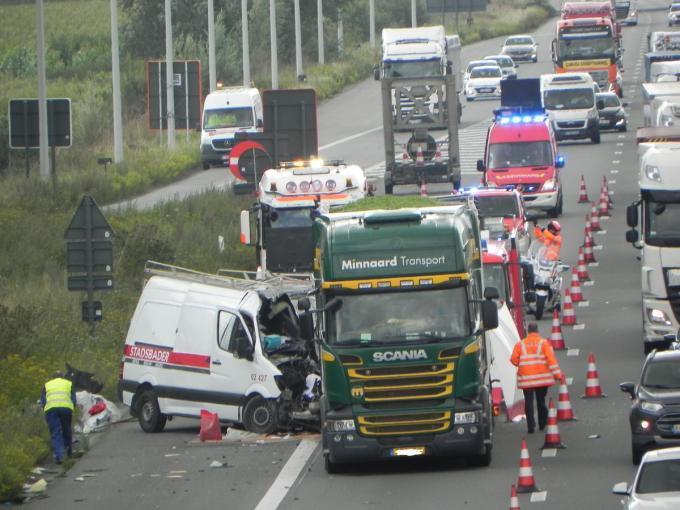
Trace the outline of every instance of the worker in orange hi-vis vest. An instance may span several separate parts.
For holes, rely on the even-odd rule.
[[[517,366],[517,387],[523,391],[525,402],[525,412],[527,421],[528,433],[533,433],[535,429],[534,406],[534,397],[536,400],[538,415],[538,422],[540,430],[544,429],[547,423],[548,411],[545,401],[548,388],[561,379],[561,371],[553,350],[549,342],[538,334],[538,325],[534,322],[530,322],[527,327],[528,335],[514,346],[510,361],[513,365]]]
[[[549,260],[559,260],[562,243],[561,230],[561,225],[555,220],[551,220],[548,224],[546,228],[542,228],[534,224],[534,235],[538,241],[544,244],[546,248],[546,258]]]

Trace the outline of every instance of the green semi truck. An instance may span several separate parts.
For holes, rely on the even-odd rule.
[[[473,203],[458,205],[326,214],[317,219],[314,226],[316,249],[314,265],[318,288],[317,303],[323,311],[321,348],[323,391],[321,404],[322,434],[326,471],[333,472],[354,462],[406,456],[466,456],[474,465],[489,465],[491,458],[493,427],[489,370],[490,356],[484,332],[497,326],[497,289],[483,289],[479,224]]]

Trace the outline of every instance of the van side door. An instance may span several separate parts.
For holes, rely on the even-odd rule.
[[[218,313],[217,329],[212,348],[211,363],[211,385],[222,411],[220,417],[239,421],[238,410],[246,391],[252,384],[251,375],[256,372],[253,360],[255,332],[253,322],[251,318],[233,311],[221,309]]]

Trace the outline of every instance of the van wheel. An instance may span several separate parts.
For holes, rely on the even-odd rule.
[[[331,461],[329,454],[324,454],[324,463],[325,471],[329,474],[340,474],[344,472],[343,466],[335,462]]]
[[[600,131],[598,130],[594,132],[591,137],[591,140],[593,144],[600,144],[601,140],[600,133]]]
[[[203,162],[202,165],[203,170],[207,170],[210,169],[210,164],[206,162]]]
[[[138,397],[137,412],[138,419],[140,426],[144,432],[151,433],[157,433],[162,431],[166,425],[167,417],[161,413],[156,395],[153,390],[146,390]]]
[[[261,434],[269,434],[274,432],[277,428],[277,407],[275,402],[265,399],[261,396],[257,396],[248,401],[244,409],[243,418],[243,422],[246,429],[251,432]]]

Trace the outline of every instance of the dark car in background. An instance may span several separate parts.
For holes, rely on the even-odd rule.
[[[632,436],[632,459],[634,464],[638,464],[646,451],[667,446],[680,446],[680,350],[672,350],[660,351],[654,350],[646,358],[639,383],[625,382],[620,384],[620,389],[630,395],[633,401],[630,413],[630,424]]]
[[[620,99],[616,93],[612,92],[601,92],[596,94],[596,102],[598,110],[599,124],[601,130],[609,129],[616,130],[623,132],[627,131],[627,115],[624,108],[625,104]]]

